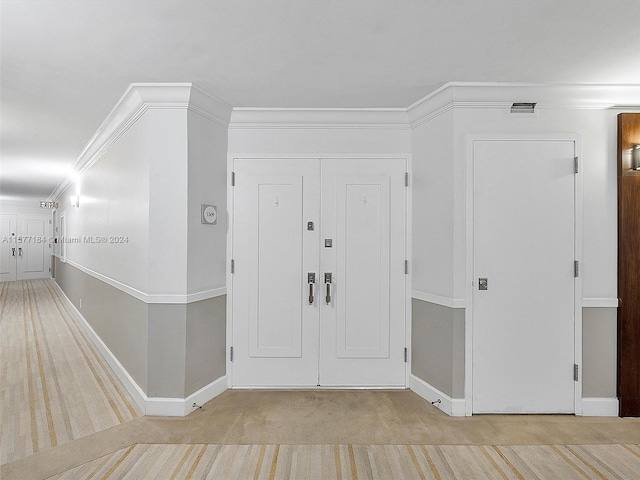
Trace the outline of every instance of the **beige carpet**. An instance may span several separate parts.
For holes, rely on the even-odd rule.
[[[27,281],[0,283],[0,396],[1,406],[0,463],[5,464],[128,421],[142,415],[55,290],[50,280]]]
[[[373,479],[377,480],[446,479],[556,479],[561,480],[582,479],[638,479],[640,474],[640,449],[638,445],[544,446],[452,446],[396,445],[154,445],[131,446],[51,478],[56,480],[101,479],[218,479],[222,480],[233,479],[276,480],[280,479],[319,480]]]
[[[640,419],[581,417],[566,415],[480,415],[466,418],[450,417],[409,390],[359,390],[257,391],[228,390],[185,418],[142,417],[49,280],[0,283],[0,389],[2,480],[143,478],[292,479],[368,478],[387,479],[433,478],[546,479],[640,479]]]

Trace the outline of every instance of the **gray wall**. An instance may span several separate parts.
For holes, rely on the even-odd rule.
[[[226,295],[187,304],[147,304],[103,282],[56,258],[56,281],[67,296],[148,397],[184,398],[226,374]]]
[[[465,352],[464,325],[464,309],[454,309],[419,300],[412,299],[412,346],[411,350],[412,360],[412,374],[441,391],[452,398],[464,398],[464,356]]]
[[[413,316],[412,321],[412,374],[436,388],[452,398],[464,398],[464,309],[454,309],[414,299],[412,303]],[[583,398],[603,397],[608,398],[616,398],[617,364],[617,308],[583,308],[583,359],[582,364]]]
[[[582,377],[583,385],[583,397],[604,397],[613,398],[617,397],[617,308],[583,308],[583,373]]]
[[[148,305],[141,301],[83,272],[67,263],[63,263],[56,257],[55,280],[70,300],[143,391],[148,393]],[[82,299],[82,307],[79,306]]]

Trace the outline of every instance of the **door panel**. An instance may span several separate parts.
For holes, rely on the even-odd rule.
[[[388,177],[360,178],[340,178],[336,183],[337,225],[336,245],[337,263],[337,276],[342,287],[336,293],[337,358],[387,358],[389,354],[389,223],[389,198]]]
[[[575,293],[574,262],[575,257],[574,234],[575,199],[574,194],[574,141],[475,141],[474,146],[474,260],[473,333],[473,413],[574,413],[574,297]],[[479,278],[487,278],[487,290],[479,290]]]
[[[302,283],[300,279],[302,272],[302,237],[299,231],[303,220],[302,211],[302,177],[281,177],[273,179],[271,184],[266,177],[261,179],[255,191],[257,199],[251,198],[251,203],[257,203],[258,217],[252,227],[257,227],[250,233],[254,244],[248,266],[250,270],[250,303],[251,308],[249,319],[250,357],[301,357],[301,313]]]
[[[43,278],[49,276],[48,267],[49,263],[46,262],[48,250],[48,218],[44,218],[39,216],[19,216],[20,228],[20,236],[27,240],[19,245],[21,254],[18,263],[18,275],[18,280],[27,279]]]
[[[0,214],[0,281],[14,281],[17,277],[17,257],[18,247],[16,237],[16,215]]]
[[[405,159],[324,159],[322,166],[322,238],[333,239],[333,248],[321,248],[321,264],[323,272],[331,272],[334,276],[332,303],[323,302],[320,323],[321,333],[320,384],[328,386],[403,386],[405,382],[404,348],[405,344],[405,221],[406,189],[404,185]]]
[[[317,386],[317,348],[318,310],[315,304],[309,304],[306,283],[307,272],[318,272],[317,247],[317,232],[303,228],[309,220],[318,223],[319,197],[319,163],[313,160],[236,160],[234,168],[236,181],[234,189],[234,238],[233,253],[235,268],[233,276],[233,334],[234,360],[233,381],[235,386]]]

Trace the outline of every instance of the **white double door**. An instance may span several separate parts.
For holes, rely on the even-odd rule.
[[[50,215],[0,214],[0,281],[10,281],[50,277]]]
[[[233,247],[234,272],[232,276],[233,338],[233,384],[237,387],[282,387],[337,386],[404,387],[405,382],[405,260],[406,216],[405,159],[235,159],[234,164]]]

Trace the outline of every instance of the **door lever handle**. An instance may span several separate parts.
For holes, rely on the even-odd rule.
[[[22,249],[20,246],[18,249],[18,254],[21,258],[22,254]]]
[[[326,288],[326,292],[325,301],[328,306],[331,302],[331,289],[332,277],[332,273],[325,273],[324,276],[324,281]]]
[[[15,257],[16,255],[16,249],[14,248],[12,248],[12,256]]]
[[[308,275],[307,279],[309,288],[309,294],[308,301],[309,305],[313,305],[314,303],[315,296],[314,287],[316,281],[316,277],[315,273],[313,273],[309,272]]]

